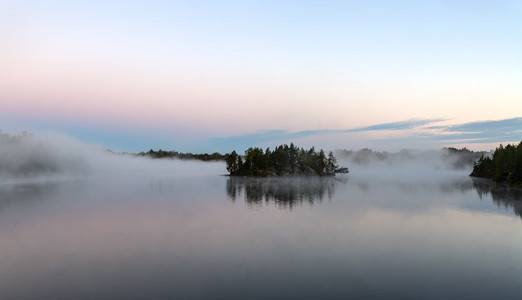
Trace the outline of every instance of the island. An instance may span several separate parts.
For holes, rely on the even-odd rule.
[[[260,148],[252,147],[246,150],[244,156],[239,155],[235,150],[230,153],[225,154],[226,168],[231,176],[303,176],[333,176],[336,174],[345,174],[349,172],[347,167],[339,167],[337,160],[331,151],[330,151],[327,157],[322,149],[318,153],[313,147],[307,150],[295,146],[292,142],[289,146],[285,144],[278,146],[272,151],[268,148],[264,151]]]
[[[505,146],[501,145],[496,148],[491,157],[483,155],[480,158],[474,165],[473,170],[470,176],[477,177],[488,178],[493,180],[496,182],[504,182],[514,186],[522,187],[522,142],[517,145],[513,145],[509,144]]]

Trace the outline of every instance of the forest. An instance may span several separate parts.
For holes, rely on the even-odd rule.
[[[287,144],[278,146],[272,151],[268,148],[264,151],[260,148],[254,147],[246,150],[243,157],[234,151],[225,155],[226,167],[231,176],[295,176],[299,175],[312,176],[331,176],[348,173],[348,168],[341,167],[337,164],[337,160],[331,151],[327,157],[322,149],[317,152],[313,147],[307,150],[296,147],[293,143],[288,146]]]
[[[496,182],[505,182],[512,185],[522,186],[522,141],[517,145],[513,145],[509,144],[505,146],[501,145],[495,149],[492,157],[482,155],[479,160],[474,165],[473,170],[470,176],[477,177],[488,178],[492,179]]]

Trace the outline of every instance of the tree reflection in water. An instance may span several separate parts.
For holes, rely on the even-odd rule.
[[[313,205],[315,201],[321,203],[325,196],[329,199],[334,195],[336,182],[346,182],[347,178],[323,177],[267,177],[263,178],[243,177],[229,177],[226,187],[229,198],[233,201],[243,196],[248,205],[253,206],[261,205],[264,203],[272,203],[281,208],[290,208],[306,203]]]
[[[516,187],[512,187],[508,185],[495,183],[487,179],[473,178],[473,186],[477,192],[480,198],[481,198],[490,194],[493,201],[496,204],[500,207],[500,206],[513,209],[514,213],[522,219],[522,189]]]

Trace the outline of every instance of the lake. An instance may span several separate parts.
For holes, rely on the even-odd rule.
[[[483,180],[473,180],[463,172],[452,172],[448,175],[411,177],[358,175],[354,173],[334,178],[232,178],[222,175],[225,166],[213,167],[207,172],[194,172],[187,175],[174,172],[114,174],[7,182],[0,183],[0,299],[494,299],[519,299],[522,291],[522,192]]]

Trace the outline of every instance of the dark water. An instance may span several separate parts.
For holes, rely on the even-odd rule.
[[[522,197],[521,192],[459,175],[442,180],[414,179],[397,180],[367,179],[350,176],[338,178],[241,179],[208,174],[195,176],[151,176],[127,175],[0,185],[0,299],[520,299],[522,292]]]

